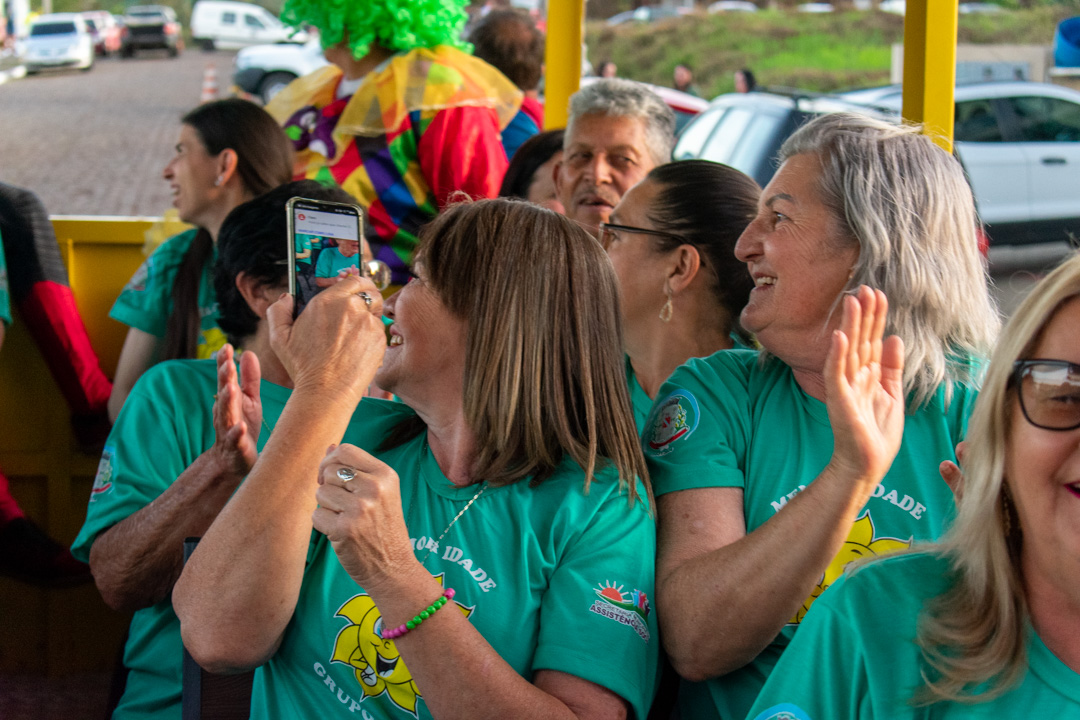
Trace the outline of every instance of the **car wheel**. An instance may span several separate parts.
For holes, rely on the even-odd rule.
[[[201,49],[205,52],[211,52],[215,50],[215,42],[211,39],[204,39],[200,41]]]
[[[180,54],[178,46],[173,45],[168,48],[168,56],[175,58]]]
[[[269,103],[272,98],[294,80],[297,76],[289,72],[281,71],[270,73],[264,78],[259,87],[259,94],[264,104]]]
[[[129,47],[123,47],[120,53],[122,58],[128,59],[134,57],[134,52],[133,48]]]

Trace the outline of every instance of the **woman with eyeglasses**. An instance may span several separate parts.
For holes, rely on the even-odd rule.
[[[755,718],[792,717],[841,720],[859,718],[1080,717],[1080,332],[1080,256],[1074,256],[1039,284],[1010,319],[995,350],[971,420],[956,521],[941,542],[914,552],[878,561],[849,574],[821,599],[774,671],[749,716]]]
[[[760,188],[750,177],[728,166],[702,160],[688,160],[656,167],[639,183],[630,189],[612,212],[610,222],[601,224],[600,238],[614,266],[619,282],[628,378],[637,426],[641,432],[659,387],[677,367],[691,359],[750,342],[737,320],[754,283],[745,265],[734,256],[736,240],[756,214]]]
[[[687,362],[662,387],[643,434],[643,445],[658,495],[657,607],[665,646],[676,670],[684,677],[680,702],[684,718],[745,718],[763,684],[819,597],[854,559],[940,539],[954,513],[953,493],[939,475],[940,462],[955,459],[955,445],[964,438],[981,363],[995,340],[999,320],[987,288],[985,267],[977,246],[975,204],[959,163],[919,130],[849,114],[831,114],[812,121],[791,136],[781,149],[782,165],[762,194],[757,214],[736,243],[735,255],[746,263],[755,284],[739,320],[764,349],[760,352],[732,350]]]

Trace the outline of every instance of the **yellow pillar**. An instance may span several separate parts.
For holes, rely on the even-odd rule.
[[[956,70],[956,50],[959,0],[907,0],[905,15],[904,40],[903,93],[902,115],[906,121],[923,124],[926,133],[931,135],[939,145],[951,152],[954,126],[954,93]]]
[[[549,129],[565,127],[568,115],[568,104],[570,96],[578,90],[580,83],[584,22],[584,0],[550,0],[548,5],[545,62],[545,101],[544,128]]]

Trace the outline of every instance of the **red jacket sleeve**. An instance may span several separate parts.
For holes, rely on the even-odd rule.
[[[451,194],[461,191],[473,198],[490,198],[497,197],[508,163],[494,112],[488,108],[474,107],[457,107],[439,111],[423,131],[418,147],[418,158],[422,173],[432,190],[439,208],[444,208]]]

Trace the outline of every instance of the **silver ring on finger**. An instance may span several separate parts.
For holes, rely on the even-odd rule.
[[[352,467],[343,466],[337,470],[336,475],[343,482],[347,483],[355,478],[357,473]]]
[[[364,301],[369,311],[372,306],[373,301],[370,295],[366,292],[363,291],[358,294]]]

